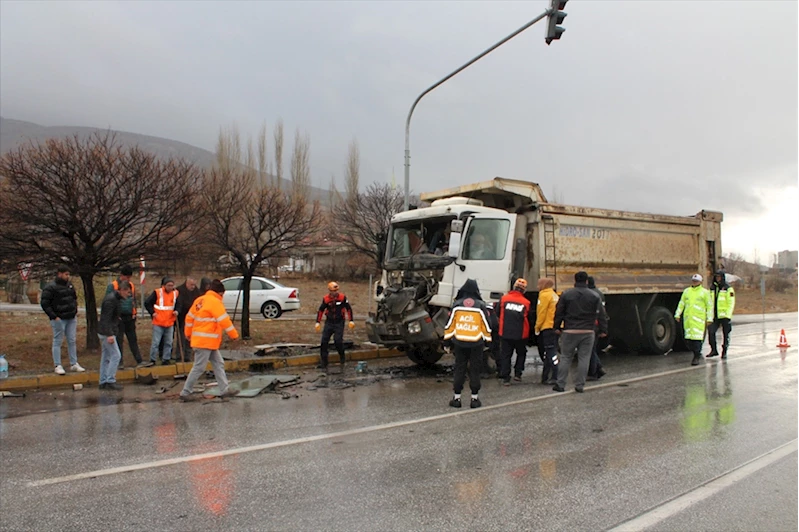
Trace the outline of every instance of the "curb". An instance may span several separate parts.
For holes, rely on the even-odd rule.
[[[74,384],[99,384],[99,371],[87,371],[83,373],[71,373],[63,376],[52,374],[11,377],[0,381],[0,391],[21,391],[37,389],[70,386]],[[261,371],[278,369],[290,367],[306,367],[316,365],[319,361],[319,355],[302,355],[291,357],[264,356],[256,359],[236,360],[225,360],[225,372]],[[191,371],[193,364],[180,362],[173,365],[119,370],[116,374],[117,381],[124,382],[134,382],[137,375],[151,375],[155,377],[172,377],[179,374],[187,374]],[[346,361],[356,361],[402,357],[403,353],[394,349],[378,349],[346,352]],[[212,371],[211,363],[206,366],[206,371]]]

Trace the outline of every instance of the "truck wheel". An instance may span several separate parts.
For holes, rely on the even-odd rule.
[[[651,308],[647,315],[644,326],[644,338],[646,346],[653,352],[660,355],[667,352],[673,347],[677,334],[677,325],[670,311],[664,307],[658,306]]]
[[[443,352],[438,349],[429,347],[427,348],[412,348],[407,353],[409,359],[416,364],[425,366],[426,365],[432,365],[439,361],[443,357]]]

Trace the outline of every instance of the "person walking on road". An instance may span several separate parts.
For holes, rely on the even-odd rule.
[[[557,337],[554,327],[554,322],[556,307],[560,297],[554,290],[554,281],[549,278],[540,278],[537,285],[539,292],[536,309],[536,321],[534,331],[537,337],[537,343],[539,354],[543,364],[541,383],[553,385],[557,383],[559,360],[557,350]]]
[[[693,353],[692,366],[698,365],[702,358],[701,353],[706,326],[712,325],[713,319],[713,305],[710,291],[702,286],[703,277],[697,273],[692,276],[691,286],[684,290],[675,313],[674,318],[678,323],[682,321],[685,339],[688,348]]]
[[[78,363],[76,342],[77,320],[77,294],[70,280],[70,269],[66,266],[59,266],[55,280],[43,288],[41,299],[41,307],[49,318],[53,333],[52,352],[55,369],[55,374],[64,375],[65,371],[61,363],[61,349],[64,337],[66,336],[70,370],[74,372],[85,372],[84,368]]]
[[[353,312],[346,296],[340,292],[338,283],[331,281],[328,285],[328,294],[324,296],[317,313],[315,328],[317,332],[322,331],[320,350],[320,363],[319,368],[326,371],[328,367],[329,341],[332,335],[334,343],[340,358],[340,365],[343,372],[346,361],[343,341],[344,325],[346,320],[350,329],[354,329]],[[324,316],[325,322],[323,330],[321,323]]]
[[[117,339],[120,353],[124,353],[124,338],[127,337],[130,347],[131,352],[137,365],[143,365],[143,360],[139,348],[137,339],[136,328],[137,307],[135,300],[135,288],[131,280],[133,272],[132,266],[125,265],[120,268],[120,274],[117,280],[113,281],[107,288],[106,295],[111,294],[119,290],[119,284],[123,281],[127,281],[130,286],[130,293],[128,297],[122,301],[121,308],[121,320],[118,328]],[[120,359],[120,370],[123,364],[122,359]]]
[[[202,295],[202,293],[197,285],[196,280],[191,277],[187,277],[184,283],[177,287],[178,297],[176,308],[178,313],[177,318],[177,336],[180,343],[179,347],[183,361],[191,361],[191,348],[183,333],[185,326],[185,320],[188,313],[196,299]]]
[[[132,284],[128,281],[118,281],[118,289],[106,295],[101,306],[101,314],[98,326],[98,334],[101,344],[101,355],[99,375],[99,389],[122,390],[122,385],[116,382],[115,376],[121,358],[121,354],[117,340],[117,335],[121,320],[121,311],[125,299],[130,297],[132,290]]]
[[[726,359],[728,350],[731,330],[731,319],[733,314],[735,303],[735,289],[727,283],[725,270],[718,270],[714,276],[713,286],[711,292],[714,310],[713,321],[708,328],[708,338],[711,351],[706,357],[711,358],[719,355],[717,348],[717,332],[720,327],[723,333],[721,359]]]
[[[603,338],[607,333],[607,323],[602,308],[601,299],[593,290],[589,289],[587,284],[588,276],[586,272],[580,271],[574,275],[575,285],[560,297],[556,307],[554,322],[554,328],[561,333],[561,354],[558,372],[558,382],[552,389],[557,392],[564,392],[569,371],[575,352],[577,353],[578,363],[577,373],[574,378],[575,391],[579,393],[583,392],[596,332]]]
[[[514,381],[521,381],[526,359],[527,342],[530,336],[530,301],[524,294],[528,285],[525,279],[520,278],[515,281],[513,289],[500,299],[498,313],[499,320],[498,331],[500,339],[500,367],[499,376],[505,386],[510,386],[511,361],[514,350],[516,353],[516,359],[514,367]]]
[[[598,334],[594,340],[591,357],[589,365],[588,375],[589,379],[598,380],[602,378],[606,373],[603,368],[601,361],[598,355],[599,337]],[[596,293],[600,298],[602,302],[602,311],[605,315],[605,319],[609,320],[605,305],[605,295],[596,286],[594,277],[590,276],[588,278],[588,287]]]
[[[224,361],[219,351],[222,340],[222,333],[225,332],[231,340],[237,341],[239,336],[229,316],[225,310],[222,297],[225,291],[225,287],[220,280],[214,279],[210,284],[209,290],[197,299],[187,315],[184,333],[194,351],[194,363],[179,397],[181,401],[190,401],[199,397],[193,394],[193,387],[204,373],[207,365],[210,360],[214,374],[219,387],[221,397],[230,397],[239,394],[238,390],[230,390],[224,367]]]
[[[178,293],[175,289],[174,281],[168,277],[164,277],[161,282],[161,287],[153,292],[144,302],[144,307],[151,316],[153,326],[152,341],[149,356],[149,361],[145,365],[149,367],[154,366],[158,355],[160,344],[163,338],[163,348],[162,365],[169,365],[173,363],[171,359],[175,324],[178,312],[176,308]]]
[[[486,303],[482,300],[477,282],[472,279],[468,279],[458,292],[450,313],[449,319],[445,328],[444,341],[452,344],[455,360],[453,390],[454,394],[448,405],[455,408],[461,408],[461,393],[465,383],[467,368],[469,372],[469,381],[471,392],[470,408],[479,408],[482,404],[478,395],[481,387],[480,374],[483,363],[482,354],[485,342],[492,342],[492,331],[488,321]]]

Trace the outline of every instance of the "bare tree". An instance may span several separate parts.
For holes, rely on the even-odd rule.
[[[730,253],[727,257],[723,259],[724,268],[727,273],[732,274],[739,275],[740,277],[742,267],[746,264],[744,257],[739,253]]]
[[[269,184],[270,178],[269,180],[270,167],[268,158],[267,145],[266,123],[264,122],[259,132],[258,145],[258,155],[257,159],[258,167],[258,179],[259,185],[264,186]]]
[[[382,266],[381,245],[385,240],[389,229],[392,216],[403,210],[404,196],[401,190],[388,184],[371,183],[363,193],[356,193],[352,199],[339,203],[333,212],[338,224],[345,229],[338,232],[337,237],[359,252],[369,257],[378,269]]]
[[[336,183],[336,179],[334,174],[331,175],[331,179],[329,187],[329,196],[330,208],[331,212],[335,210],[335,208],[342,200],[341,195],[338,190]]]
[[[360,166],[360,156],[358,143],[356,139],[353,139],[349,145],[347,162],[345,166],[345,176],[346,196],[348,201],[357,197],[359,190]]]
[[[259,266],[273,258],[287,255],[293,250],[309,244],[310,240],[316,233],[320,217],[318,204],[309,204],[304,196],[281,190],[275,186],[259,186],[253,164],[244,164],[236,167],[213,168],[207,175],[202,188],[203,211],[207,223],[205,237],[215,244],[217,248],[230,256],[236,269],[242,276],[242,337],[249,338],[249,306],[251,281]],[[231,138],[220,138],[219,144],[235,145],[239,142]]]
[[[274,129],[275,157],[275,169],[276,185],[277,189],[280,189],[282,185],[283,173],[283,158],[284,136],[284,128],[282,119],[278,119]]]
[[[308,134],[301,135],[298,128],[295,132],[294,143],[291,162],[291,170],[292,190],[293,194],[307,198],[310,190],[310,169],[309,165],[310,147],[310,139]]]
[[[17,262],[29,262],[41,269],[49,269],[66,264],[81,278],[84,287],[87,329],[87,348],[99,348],[97,333],[97,306],[93,280],[98,273],[117,269],[123,264],[136,262],[141,255],[155,259],[173,256],[187,240],[188,230],[194,226],[196,209],[191,200],[202,173],[192,165],[182,160],[162,161],[138,148],[122,148],[110,132],[82,138],[78,136],[22,146],[0,158],[0,173],[4,178],[0,190],[0,250]]]

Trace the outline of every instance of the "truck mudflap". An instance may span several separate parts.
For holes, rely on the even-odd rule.
[[[386,321],[379,320],[372,312],[366,321],[366,329],[370,341],[379,345],[392,346],[409,346],[417,344],[424,344],[439,343],[441,336],[433,320],[425,309],[419,308],[396,320]]]

